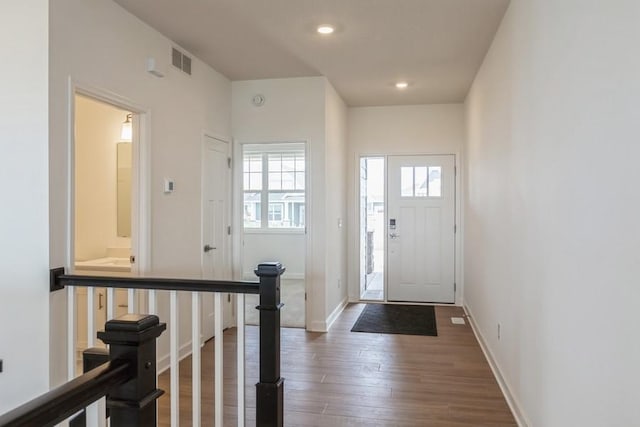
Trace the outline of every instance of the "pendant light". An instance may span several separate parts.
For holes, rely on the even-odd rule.
[[[121,141],[127,142],[131,142],[132,140],[132,124],[131,120],[132,118],[132,114],[130,113],[126,115],[126,120],[122,123],[121,132]]]

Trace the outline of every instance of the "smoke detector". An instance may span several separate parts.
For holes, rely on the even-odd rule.
[[[257,94],[253,96],[252,101],[253,105],[259,107],[265,104],[265,99],[264,95],[260,94]]]

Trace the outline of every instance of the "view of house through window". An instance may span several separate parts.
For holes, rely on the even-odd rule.
[[[384,300],[385,241],[385,157],[361,157],[360,162],[360,267],[361,271],[360,290],[361,300]]]
[[[305,225],[305,153],[304,144],[299,143],[277,144],[244,144],[243,149],[244,228],[257,229],[304,229]]]
[[[425,166],[403,166],[401,169],[401,197],[441,197],[441,166],[436,166],[429,167]]]

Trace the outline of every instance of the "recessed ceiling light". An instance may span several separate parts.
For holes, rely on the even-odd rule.
[[[408,83],[403,81],[399,82],[398,81],[395,85],[397,89],[406,89],[408,87]]]
[[[324,35],[331,34],[334,32],[334,27],[330,25],[321,25],[317,27],[317,32]]]

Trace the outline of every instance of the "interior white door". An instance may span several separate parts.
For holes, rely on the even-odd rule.
[[[217,280],[231,280],[230,244],[228,232],[230,213],[230,169],[229,156],[230,148],[228,142],[210,136],[205,134],[203,152],[203,187],[202,248],[203,252],[202,259],[203,278]],[[214,298],[212,293],[204,293],[201,298],[202,306],[202,332],[204,340],[210,339],[214,334]],[[230,295],[223,295],[224,315],[224,327],[230,327],[233,321],[231,299]]]
[[[455,159],[453,155],[434,155],[430,156],[389,156],[387,192],[388,198],[387,235],[388,247],[388,300],[397,301],[454,303],[455,293]]]

